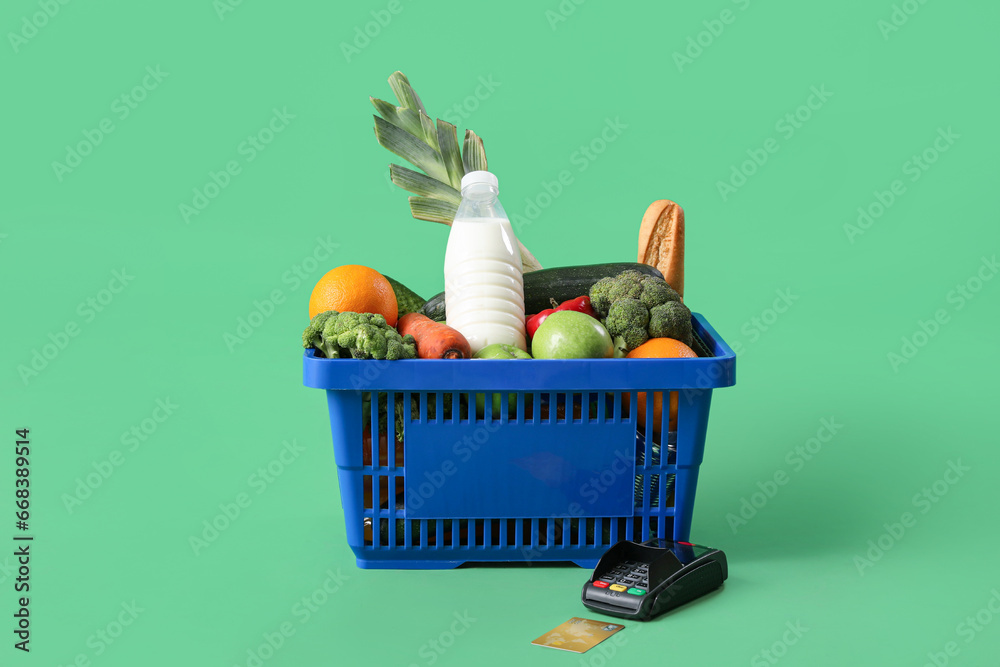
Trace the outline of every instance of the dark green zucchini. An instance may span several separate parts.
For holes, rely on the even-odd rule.
[[[420,296],[398,281],[384,274],[383,275],[393,288],[397,301],[399,317],[412,312],[420,312],[426,301]]]
[[[446,318],[445,299],[445,293],[441,292],[431,297],[426,303],[421,310],[422,313],[434,321],[444,322]]]
[[[622,262],[553,268],[524,273],[525,312],[527,316],[552,307],[550,299],[558,303],[588,294],[592,285],[602,278],[616,275],[627,270],[636,270],[642,273],[662,278],[661,272],[655,267],[639,263]],[[436,321],[445,321],[445,296],[443,292],[430,298],[422,309],[423,314]]]
[[[622,262],[543,269],[524,274],[525,308],[526,316],[552,307],[551,300],[560,303],[581,296],[589,294],[590,288],[599,280],[605,277],[614,276],[626,270],[636,270],[642,273],[662,278],[661,272],[653,266],[639,263]]]

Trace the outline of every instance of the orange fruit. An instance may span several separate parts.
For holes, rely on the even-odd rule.
[[[319,313],[331,310],[342,312],[377,313],[383,315],[390,326],[396,326],[398,311],[397,299],[391,285],[385,277],[373,269],[359,265],[344,265],[329,271],[317,282],[310,297],[309,308],[310,319]]]
[[[680,341],[669,338],[653,338],[628,353],[626,358],[688,358],[697,357],[696,352]],[[662,392],[656,392],[654,396],[653,417],[654,434],[660,435],[662,419]],[[677,392],[670,392],[669,430],[676,430],[678,402]],[[644,429],[646,422],[646,393],[641,391],[638,395],[638,425]]]

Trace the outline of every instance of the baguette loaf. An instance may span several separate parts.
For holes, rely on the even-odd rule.
[[[684,212],[680,205],[670,200],[657,200],[650,205],[643,216],[638,239],[638,262],[656,267],[663,275],[668,284],[683,297],[684,281]]]

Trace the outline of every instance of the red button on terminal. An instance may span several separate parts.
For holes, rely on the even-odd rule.
[[[594,587],[606,588],[610,585],[609,582],[601,581],[597,581],[593,582]]]

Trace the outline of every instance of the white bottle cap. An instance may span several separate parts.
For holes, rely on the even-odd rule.
[[[493,173],[480,170],[467,173],[463,176],[461,183],[461,189],[463,190],[473,184],[487,184],[498,191],[498,179]]]

